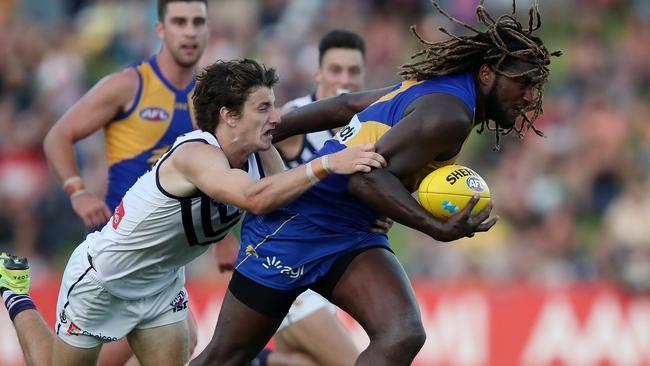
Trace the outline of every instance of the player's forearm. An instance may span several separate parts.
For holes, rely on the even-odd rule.
[[[387,92],[389,88],[356,93],[344,94],[334,97],[321,100],[293,110],[282,117],[282,121],[275,129],[273,133],[273,143],[281,141],[291,136],[299,134],[303,134],[337,128],[346,125],[355,114],[363,110]]]
[[[440,231],[439,222],[432,217],[411,195],[403,186],[399,179],[387,170],[374,170],[370,173],[364,174],[356,174],[350,177],[348,188],[352,194],[381,215],[388,217],[406,226],[424,233],[436,239]]]
[[[324,99],[293,110],[281,117],[281,123],[276,126],[273,132],[273,142],[275,143],[294,135],[326,130],[340,127],[348,123],[354,114],[358,112],[350,108],[346,101],[347,95],[341,95],[335,97]]]
[[[62,183],[67,179],[74,176],[78,176],[78,169],[75,160],[74,143],[60,133],[60,131],[55,126],[47,135],[43,143],[44,151],[49,165],[57,178]]]
[[[314,185],[317,181],[308,177],[307,170],[307,166],[301,166],[262,179],[249,187],[245,192],[248,204],[247,210],[258,215],[267,213],[284,206],[288,204],[297,198]],[[322,167],[321,159],[316,159],[312,164],[312,174],[319,179],[324,179],[328,174]]]

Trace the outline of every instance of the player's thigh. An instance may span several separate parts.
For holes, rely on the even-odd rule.
[[[316,363],[309,355],[305,353],[293,352],[286,352],[275,350],[269,354],[266,363],[269,366],[323,366],[323,364]]]
[[[220,311],[213,337],[208,345],[192,364],[238,365],[251,360],[259,353],[276,331],[291,304],[299,292],[277,290],[260,285],[235,271],[231,280]]]
[[[117,341],[104,344],[99,355],[98,366],[122,366],[131,358],[133,354],[131,349],[125,337]]]
[[[96,365],[101,347],[102,345],[91,348],[81,348],[72,346],[66,343],[56,336],[53,346],[52,365],[55,366],[63,366],[76,365],[80,366],[91,365]]]
[[[359,351],[336,315],[327,307],[321,307],[312,313],[289,325],[277,333],[275,337],[277,351],[289,353],[296,352],[305,353],[319,365],[337,366],[354,365],[355,361],[359,355]]]
[[[198,326],[194,315],[191,306],[188,312],[188,326],[189,330],[188,337],[188,352],[191,357],[194,353],[198,342]]]
[[[189,360],[188,343],[188,321],[186,319],[179,322],[174,323],[153,328],[141,329],[135,329],[127,336],[129,344],[133,352],[143,366],[152,365],[183,365]]]
[[[393,253],[383,248],[372,248],[357,254],[350,262],[332,290],[331,300],[358,321],[370,336],[388,333],[394,330],[403,329],[405,325],[416,326],[421,325],[420,313],[412,286],[403,268]]]

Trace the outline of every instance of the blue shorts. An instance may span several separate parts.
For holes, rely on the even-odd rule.
[[[291,215],[285,211],[281,210],[262,216],[247,215],[241,230],[241,246],[236,265],[236,270],[246,277],[262,285],[279,290],[292,290],[308,287],[326,275],[338,258],[349,252],[372,247],[382,247],[391,251],[387,236],[383,233],[362,232],[354,233],[337,233],[318,226],[298,214]]]

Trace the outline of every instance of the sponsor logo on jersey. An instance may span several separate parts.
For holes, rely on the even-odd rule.
[[[469,177],[466,179],[466,183],[469,188],[477,192],[483,192],[484,188],[480,179],[476,177]]]
[[[170,115],[171,114],[164,109],[159,107],[146,107],[141,109],[139,115],[143,119],[151,121],[163,121],[169,119]]]
[[[294,279],[298,278],[304,274],[304,265],[294,269],[294,268],[282,264],[281,260],[279,260],[274,256],[272,257],[266,257],[266,262],[262,262],[262,266],[267,269],[276,269],[280,271],[280,273],[288,276]]]
[[[113,216],[111,220],[113,228],[117,229],[124,216],[125,212],[123,205],[123,202],[120,202],[120,203],[116,208]]]
[[[186,309],[188,301],[185,293],[184,290],[181,290],[178,295],[177,295],[170,304],[171,308],[172,306],[172,311],[175,312],[181,311]]]

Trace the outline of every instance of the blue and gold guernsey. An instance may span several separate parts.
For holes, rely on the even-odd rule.
[[[445,93],[453,95],[461,99],[470,111],[474,111],[476,98],[473,79],[470,73],[438,78],[421,82],[405,81],[398,85],[389,93],[363,111],[357,114],[346,127],[342,128],[332,140],[327,141],[323,148],[317,152],[314,158],[338,151],[348,146],[377,142],[389,129],[395,126],[401,121],[407,107],[417,98],[423,95],[433,93]],[[317,225],[330,230],[345,233],[367,230],[374,216],[373,211],[353,197],[347,192],[348,176],[336,175],[325,180],[307,192],[286,209],[299,212]],[[456,156],[444,161],[432,161],[423,169],[413,176],[402,181],[409,191],[414,191],[425,176],[430,172],[440,167],[455,162]],[[318,202],[327,202],[327,204],[318,204]]]
[[[191,100],[190,95],[194,88],[194,80],[183,90],[176,89],[162,74],[154,56],[133,66],[139,77],[139,88],[135,99],[129,110],[116,116],[105,128],[106,151],[109,168],[106,202],[110,209],[114,210],[127,190],[134,184],[138,177],[147,171],[151,166],[173,143],[177,137],[194,129],[190,107]]]
[[[237,271],[249,278],[268,287],[284,290],[294,289],[312,284],[327,272],[334,261],[347,251],[376,246],[390,248],[385,234],[369,232],[370,224],[376,216],[372,210],[347,191],[349,176],[332,175],[309,190],[299,198],[286,207],[262,216],[247,214],[242,229],[242,246],[238,260]],[[357,115],[316,153],[314,158],[339,151],[349,146],[377,142],[390,129],[400,123],[408,106],[416,99],[426,94],[441,93],[452,95],[460,99],[470,111],[474,111],[476,102],[475,85],[471,73],[464,73],[420,81],[405,81],[397,85],[387,94]],[[455,161],[456,155],[445,161],[432,160],[424,169],[403,181],[404,186],[412,191],[429,172]]]

